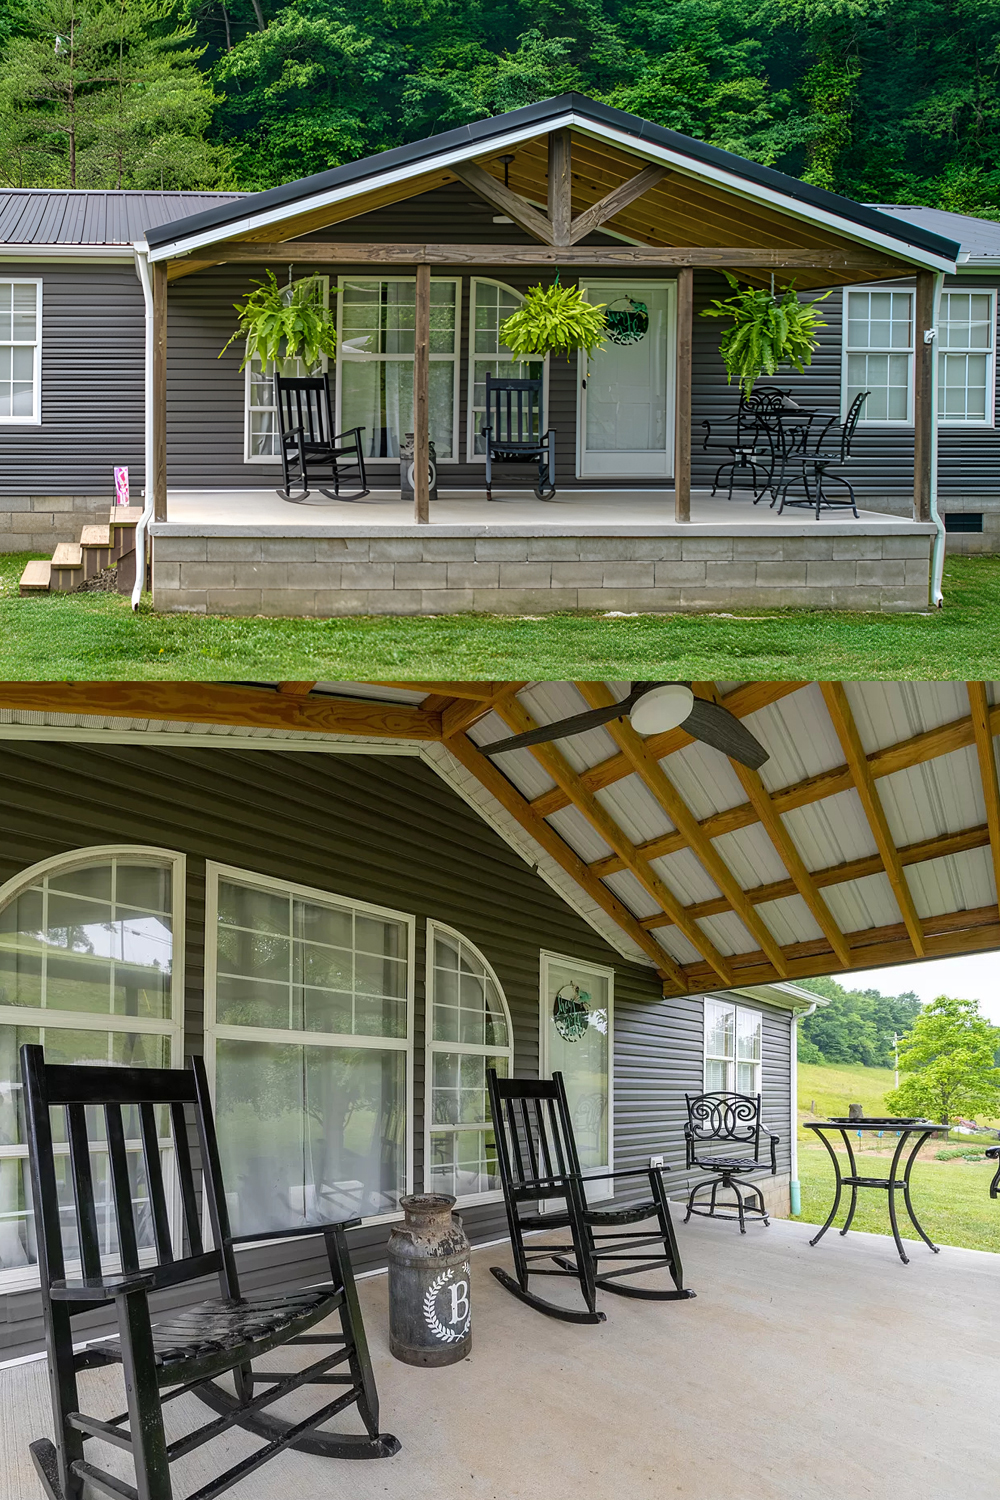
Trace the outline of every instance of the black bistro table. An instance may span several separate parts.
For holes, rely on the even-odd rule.
[[[806,1128],[814,1131],[827,1149],[834,1167],[835,1177],[835,1197],[826,1222],[809,1243],[815,1246],[831,1226],[839,1208],[844,1186],[851,1188],[851,1201],[845,1224],[839,1233],[846,1236],[856,1211],[858,1187],[868,1187],[887,1191],[890,1223],[897,1251],[904,1264],[909,1264],[900,1235],[897,1216],[896,1193],[901,1191],[908,1216],[921,1238],[935,1254],[940,1250],[930,1239],[916,1217],[910,1193],[910,1178],[912,1169],[920,1150],[928,1138],[948,1127],[924,1120],[907,1118],[866,1118],[859,1120],[835,1117],[826,1121],[806,1122]],[[877,1133],[898,1132],[898,1140],[887,1177],[859,1175],[849,1132]],[[850,1165],[850,1175],[842,1174],[840,1160],[828,1136],[837,1133],[841,1135]],[[899,1173],[900,1164],[913,1136],[915,1141],[909,1148],[901,1177]]]

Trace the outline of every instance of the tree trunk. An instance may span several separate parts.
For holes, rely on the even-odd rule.
[[[253,8],[260,32],[265,32],[267,24],[262,9],[261,0],[252,0]]]

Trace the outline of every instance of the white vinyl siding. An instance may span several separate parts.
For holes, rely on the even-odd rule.
[[[41,363],[42,286],[40,279],[0,279],[0,424],[39,424],[41,420],[41,396],[40,385]]]
[[[994,417],[996,293],[989,291],[946,291],[942,293],[938,332],[938,415],[941,423],[970,425],[993,425]]]
[[[843,399],[844,417],[857,394],[868,391],[868,397],[861,414],[861,423],[900,425],[912,423],[912,405],[914,346],[914,293],[908,290],[852,291],[846,293]]]

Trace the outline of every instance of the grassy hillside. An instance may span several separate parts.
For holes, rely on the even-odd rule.
[[[808,1118],[824,1118],[833,1115],[847,1115],[849,1103],[862,1103],[865,1115],[877,1115],[885,1112],[884,1095],[895,1086],[892,1069],[867,1067],[861,1064],[798,1064],[798,1108],[801,1116]],[[804,1134],[800,1126],[800,1139],[816,1139],[809,1132]]]

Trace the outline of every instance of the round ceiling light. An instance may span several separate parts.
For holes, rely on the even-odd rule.
[[[691,688],[681,683],[669,683],[651,690],[642,696],[632,709],[630,717],[633,728],[641,735],[646,736],[671,730],[682,724],[691,713],[694,703],[694,696]]]

